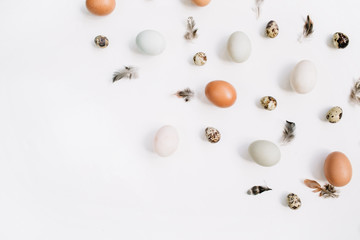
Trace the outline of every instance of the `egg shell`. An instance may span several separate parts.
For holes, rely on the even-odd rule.
[[[297,93],[304,94],[308,93],[313,90],[316,84],[317,80],[317,71],[315,66],[311,61],[307,60],[302,60],[295,66],[293,70],[291,75],[290,84],[293,90],[297,92]]]
[[[103,16],[110,14],[115,8],[116,4],[115,0],[86,0],[86,6],[88,10],[92,13],[96,15]]]
[[[326,116],[326,119],[331,123],[335,123],[339,122],[342,118],[343,114],[343,112],[342,108],[341,108],[337,106],[332,108],[328,111],[328,112]]]
[[[278,24],[274,21],[272,20],[269,22],[268,23],[266,27],[266,35],[271,38],[275,38],[278,34],[279,32],[279,28]]]
[[[348,36],[343,33],[339,32],[336,32],[333,36],[333,43],[335,47],[336,48],[343,49],[347,47],[349,43],[349,39]]]
[[[201,7],[205,6],[209,4],[211,0],[192,0],[194,4],[198,5],[196,6],[201,6]]]
[[[174,153],[177,149],[179,142],[179,136],[177,131],[174,127],[169,125],[165,125],[158,130],[155,136],[154,143],[154,151],[159,155],[163,157],[165,157],[169,156]]]
[[[205,89],[205,94],[208,99],[216,106],[224,108],[232,106],[235,103],[237,96],[235,88],[229,83],[225,81],[220,80],[216,80],[208,83]]]
[[[144,30],[137,35],[136,39],[136,43],[139,49],[146,54],[151,55],[157,55],[161,54],[164,50],[166,46],[166,43],[164,37],[158,32],[154,30]]]
[[[227,45],[228,52],[234,62],[240,63],[245,61],[250,57],[251,51],[251,42],[248,36],[244,33],[240,31],[236,31],[238,32],[235,32],[230,36],[228,40]]]
[[[335,151],[329,154],[326,159],[324,163],[324,173],[326,178],[329,182],[331,184],[337,187],[341,187],[347,185],[350,181],[352,177],[352,167],[350,161],[344,153]]]
[[[302,204],[301,201],[302,200],[298,197],[299,196],[293,193],[291,193],[287,195],[287,199],[288,205],[291,209],[296,210],[300,208]]]
[[[269,167],[274,165],[278,163],[280,161],[281,157],[281,153],[279,148],[277,145],[270,141],[264,140],[257,140],[250,144],[248,151],[253,160],[258,164],[265,167]]]

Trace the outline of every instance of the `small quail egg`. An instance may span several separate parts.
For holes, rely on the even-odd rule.
[[[271,111],[275,109],[277,105],[277,100],[274,98],[270,96],[264,96],[266,97],[262,97],[260,101],[261,105],[265,108],[264,109]]]
[[[109,45],[109,41],[107,37],[100,35],[99,35],[95,37],[94,41],[97,46],[101,48],[105,48]]]
[[[199,66],[200,66],[204,65],[207,61],[207,57],[205,53],[203,52],[199,52],[195,54],[193,58],[194,63]]]
[[[220,132],[216,129],[212,127],[207,127],[205,130],[205,135],[209,142],[213,143],[217,143],[220,140],[221,136]]]
[[[279,29],[278,25],[275,21],[271,20],[270,23],[269,21],[266,27],[266,35],[271,38],[275,38],[278,34],[279,33]]]
[[[340,48],[342,49],[347,47],[349,43],[349,37],[344,34],[340,32],[336,32],[335,34],[334,32],[333,39],[333,43],[335,47],[340,49]]]
[[[342,117],[343,113],[343,111],[340,107],[336,106],[336,107],[331,108],[328,112],[326,116],[326,119],[331,123],[336,123],[340,121]]]
[[[291,193],[287,195],[287,201],[288,205],[290,208],[295,210],[301,207],[301,201],[299,197],[295,194],[293,193]]]

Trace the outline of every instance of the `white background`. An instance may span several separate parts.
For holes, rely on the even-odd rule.
[[[115,11],[105,18],[92,15],[85,9],[85,0],[17,0],[1,0],[0,8],[0,240],[55,240],[60,239],[192,240],[279,239],[360,239],[359,203],[360,107],[349,103],[350,88],[360,75],[359,61],[360,57],[360,1],[265,0],[259,21],[254,17],[254,0],[214,0],[204,8],[194,6],[187,0],[118,0]],[[321,199],[302,183],[305,178],[315,179],[323,185],[326,181],[322,169],[325,158],[331,151],[342,151],[349,157],[353,167],[353,178],[347,186],[342,188],[338,199]],[[296,139],[287,146],[280,146],[283,158],[275,167],[265,168],[255,164],[248,156],[247,147],[253,140],[266,139],[279,144],[285,119],[297,123]],[[304,58],[313,61],[318,68],[318,83],[311,93],[299,96],[289,88],[289,74],[296,63]],[[203,94],[207,82],[220,79],[233,83],[239,97],[233,107],[221,109],[210,104]],[[156,130],[167,124],[175,126],[180,134],[180,144],[175,154],[166,158],[158,157],[151,148]],[[153,57],[141,54],[135,47],[135,35],[146,29],[158,30],[166,37],[167,47],[163,54]],[[244,31],[251,39],[253,50],[249,60],[240,64],[231,62],[226,52],[226,41],[233,31]],[[139,66],[139,78],[112,83],[112,73],[126,65]],[[333,49],[330,38],[335,31],[345,32],[350,38],[350,45],[344,50]],[[191,42],[184,40],[186,18],[192,15],[197,23],[199,38]],[[312,38],[301,43],[297,41],[307,14],[313,19],[315,31]],[[343,119],[338,124],[330,124],[325,119],[326,112],[333,106],[341,106],[344,111]],[[207,126],[217,127],[223,135],[220,143],[212,144],[204,140],[203,132]],[[268,94],[279,100],[277,110],[270,112],[260,108],[259,99]],[[281,32],[275,40],[264,37],[265,24],[272,19],[278,22]],[[285,197],[290,191],[298,194],[304,204],[296,211],[287,208]],[[172,94],[187,87],[196,90],[196,98],[187,103]],[[245,193],[253,185],[267,185],[274,190],[257,196],[250,196]],[[208,56],[208,62],[202,68],[192,64],[192,55],[203,50]],[[105,49],[94,47],[93,38],[100,34],[107,36],[111,44]]]

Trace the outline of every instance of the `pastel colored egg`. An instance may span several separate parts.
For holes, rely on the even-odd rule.
[[[295,66],[293,70],[291,75],[290,84],[293,90],[297,92],[297,93],[304,94],[311,92],[314,88],[316,84],[317,80],[317,71],[315,66],[311,61],[307,60],[302,60]]]
[[[244,33],[240,31],[237,31],[232,34],[229,38],[227,44],[227,49],[230,56],[234,62],[241,63],[245,61],[250,57],[251,51],[251,42],[248,36]]]
[[[174,153],[177,149],[179,142],[179,136],[177,131],[174,127],[169,125],[165,125],[158,130],[155,136],[154,143],[154,149],[157,154],[163,157],[165,157],[169,156]]]
[[[139,49],[144,53],[150,55],[158,55],[162,53],[165,49],[166,45],[165,38],[158,32],[154,30],[144,30],[137,35],[136,39],[136,43]]]
[[[280,160],[281,156],[281,153],[279,148],[277,145],[270,141],[264,140],[257,140],[250,144],[248,151],[253,160],[258,164],[262,166],[268,167],[276,165]]]

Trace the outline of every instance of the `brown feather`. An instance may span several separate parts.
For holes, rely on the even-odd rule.
[[[321,185],[317,182],[313,180],[305,179],[304,181],[305,185],[309,187],[310,188],[320,188],[321,190]]]
[[[307,17],[307,18],[305,22],[303,32],[303,36],[306,37],[310,36],[314,31],[313,28],[313,22],[310,18],[308,14]]]

